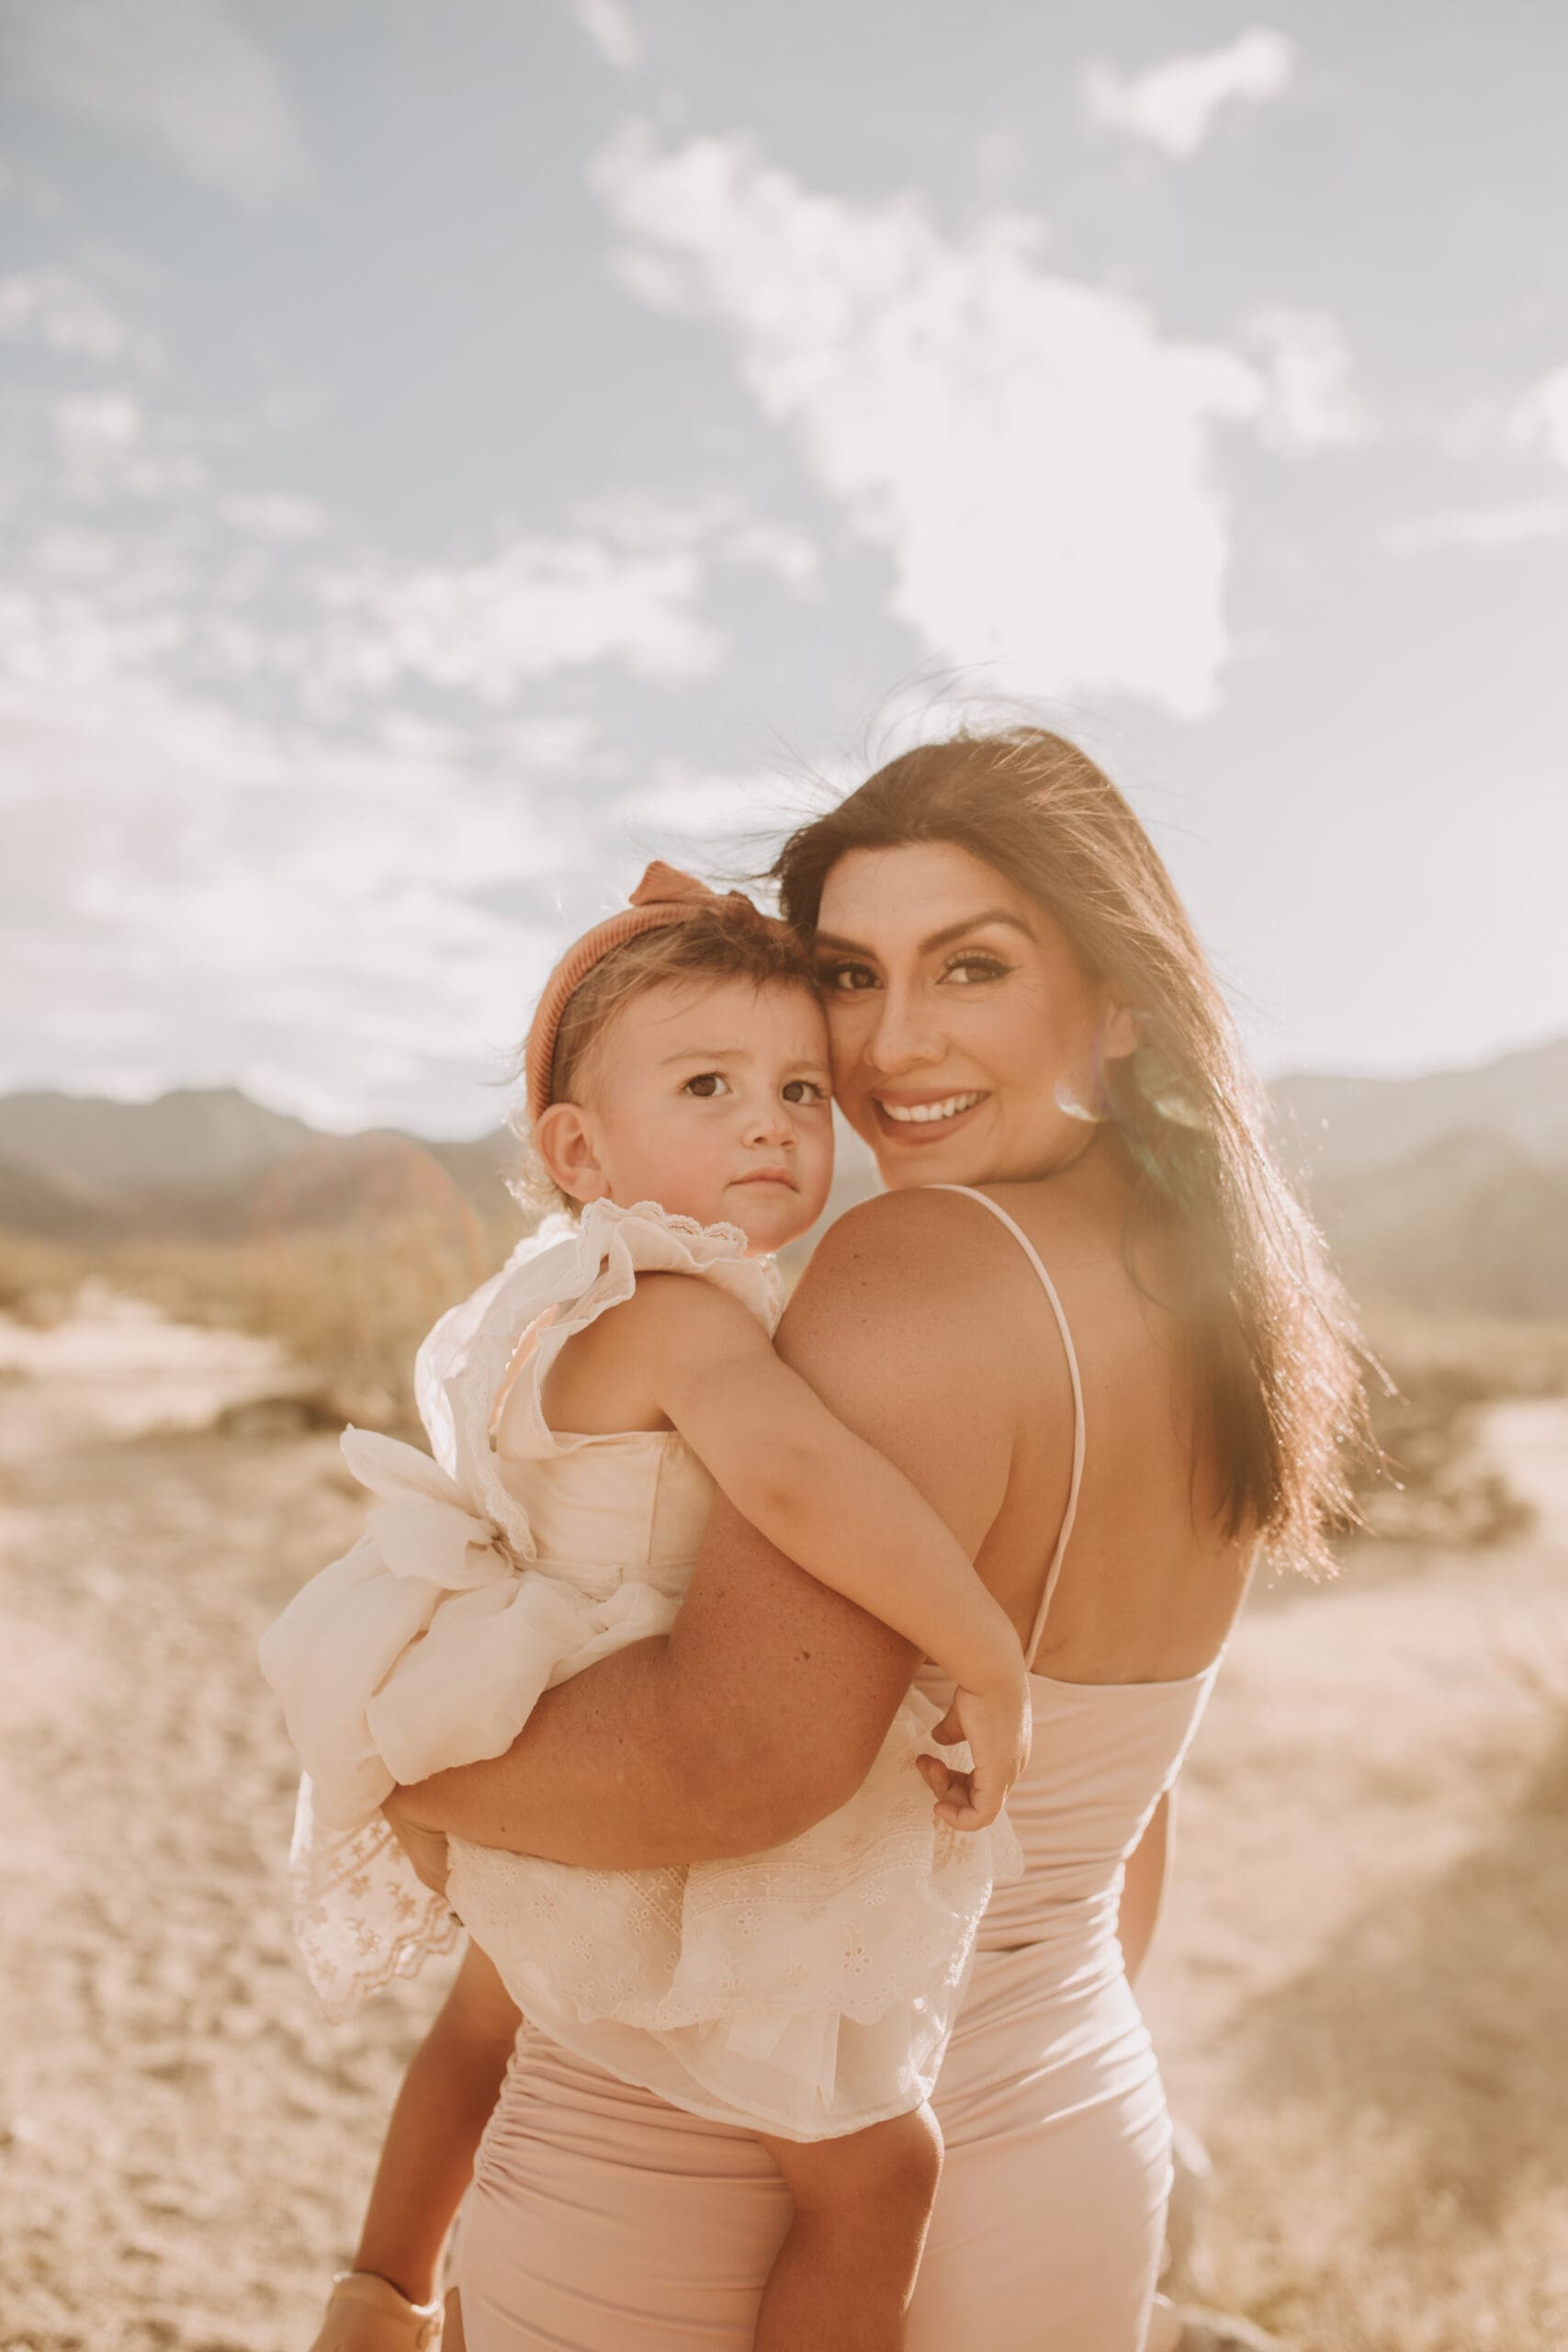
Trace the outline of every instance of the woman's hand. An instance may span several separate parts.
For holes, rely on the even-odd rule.
[[[420,1881],[436,1894],[445,1894],[449,1870],[448,1842],[446,1834],[419,1826],[408,1818],[403,1791],[396,1789],[381,1808],[384,1816]]]
[[[958,1690],[947,1714],[931,1729],[931,1737],[941,1746],[968,1741],[973,1767],[967,1774],[954,1770],[932,1755],[918,1758],[919,1770],[937,1800],[936,1818],[958,1828],[973,1832],[995,1822],[1010,1792],[1028,1763],[1032,1738],[1032,1711],[1028,1680],[1021,1657],[1018,1675],[998,1690],[983,1693]]]

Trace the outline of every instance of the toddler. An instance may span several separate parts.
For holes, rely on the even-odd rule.
[[[262,1657],[306,1769],[292,1857],[297,1928],[313,1982],[335,2016],[457,1933],[447,1905],[471,1935],[469,1953],[396,2106],[355,2269],[339,2282],[321,2341],[348,2352],[434,2342],[440,2251],[522,2012],[562,2045],[693,2112],[756,2132],[790,2188],[794,2220],[764,2290],[755,2342],[765,2352],[796,2352],[854,2306],[864,2352],[898,2346],[941,2164],[929,2101],[994,1879],[1021,1867],[1000,1805],[1029,1755],[1028,1679],[1017,1633],[943,1523],[893,1465],[839,1422],[771,1346],[783,1296],[772,1253],[816,1222],[831,1182],[832,1136],[825,1020],[800,944],[750,904],[655,865],[626,910],[577,942],[547,983],[525,1051],[535,1150],[576,1216],[553,1221],[424,1343],[416,1385],[436,1457],[354,1430],[344,1440],[351,1467],[384,1498],[355,1549],[310,1582],[263,1640]],[[763,1856],[632,1872],[589,1871],[455,1841],[445,1899],[420,1886],[378,1811],[393,1787],[505,1750],[543,1690],[626,1643],[668,1631],[689,1577],[715,1484],[781,1551],[903,1634],[955,1681],[954,1716],[973,1753],[973,1802],[957,1826],[936,1817],[916,1765],[940,1712],[912,1691],[856,1796],[816,1828]]]

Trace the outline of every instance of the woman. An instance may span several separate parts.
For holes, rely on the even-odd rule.
[[[779,1348],[839,1415],[908,1472],[948,1521],[1024,1636],[1035,1670],[1035,1751],[1010,1807],[1030,1868],[996,1896],[937,2098],[947,2159],[908,2330],[910,2352],[1139,2352],[1149,2319],[1169,2175],[1168,2113],[1115,1930],[1124,1858],[1158,1845],[1162,1805],[1206,1700],[1259,1542],[1307,1561],[1343,1496],[1337,1453],[1356,1424],[1359,1385],[1342,1305],[1308,1226],[1269,1159],[1232,1029],[1166,872],[1125,801],[1075,746],[1037,729],[934,745],[896,761],[787,845],[777,868],[785,914],[814,940],[830,1020],[837,1100],[875,1154],[889,1193],[842,1218],[819,1247],[781,1328]],[[691,1590],[670,1637],[624,1652],[552,1692],[506,1757],[429,1781],[396,1801],[398,1825],[612,1869],[762,1850],[819,1821],[856,1789],[919,1663],[897,1637],[803,1575],[719,1500]],[[749,2343],[758,2289],[787,2217],[783,2188],[754,2142],[685,2116],[571,2059],[525,2025],[466,2208],[458,2269],[471,2352],[612,2352]],[[931,1759],[933,1794],[953,1794],[954,1776]]]

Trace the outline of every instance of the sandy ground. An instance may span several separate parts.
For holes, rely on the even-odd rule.
[[[0,1323],[0,1838],[6,1887],[0,1968],[0,2344],[11,2352],[304,2352],[328,2272],[345,2257],[399,2066],[443,1979],[434,1972],[342,2030],[320,2020],[290,1954],[280,1885],[294,1770],[253,1657],[257,1634],[303,1577],[352,1539],[359,1511],[333,1441],[259,1421],[214,1434],[214,1413],[287,1377],[260,1342],[176,1329],[101,1296],[78,1321],[41,1334]],[[1306,2352],[1563,2352],[1568,2330],[1568,1408],[1501,1408],[1487,1442],[1541,1512],[1533,1535],[1501,1553],[1447,1555],[1386,1547],[1354,1560],[1338,1586],[1262,1590],[1246,1615],[1184,1785],[1178,1882],[1146,1990],[1174,2099],[1215,2155],[1209,2279]]]

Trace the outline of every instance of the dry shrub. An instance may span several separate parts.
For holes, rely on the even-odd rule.
[[[417,1346],[439,1316],[503,1262],[516,1232],[405,1217],[375,1229],[295,1232],[257,1238],[231,1249],[148,1244],[116,1253],[107,1272],[180,1319],[231,1324],[277,1340],[309,1376],[312,1389],[338,1416],[379,1428],[400,1429],[413,1425],[412,1371]]]
[[[402,1430],[414,1426],[412,1377],[417,1345],[439,1316],[503,1262],[518,1237],[518,1227],[452,1215],[448,1205],[436,1216],[413,1214],[329,1230],[285,1230],[231,1244],[146,1240],[88,1254],[68,1252],[9,1237],[0,1238],[0,1310],[28,1319],[55,1319],[87,1276],[149,1299],[175,1320],[240,1329],[277,1340],[298,1365],[303,1389],[327,1417]]]
[[[93,1261],[81,1251],[30,1237],[0,1231],[0,1313],[33,1325],[51,1324],[66,1314],[82,1283],[95,1268]]]
[[[1475,1547],[1506,1540],[1529,1525],[1530,1512],[1475,1446],[1480,1408],[1501,1399],[1568,1395],[1568,1326],[1468,1317],[1435,1317],[1388,1307],[1368,1311],[1374,1351],[1392,1385],[1385,1391],[1372,1383],[1372,1422],[1384,1466],[1363,1476],[1357,1499],[1372,1532],[1400,1540]]]
[[[1491,1759],[1506,1796],[1471,1849],[1423,1883],[1393,1871],[1391,1889],[1346,1923],[1301,1971],[1261,1991],[1232,2023],[1227,2044],[1234,2082],[1207,2137],[1224,2191],[1215,2233],[1215,2291],[1272,2326],[1299,2352],[1554,2352],[1568,2341],[1568,2015],[1562,1997],[1562,1953],[1568,1939],[1568,1712],[1524,1778],[1513,1781],[1514,1758]]]

